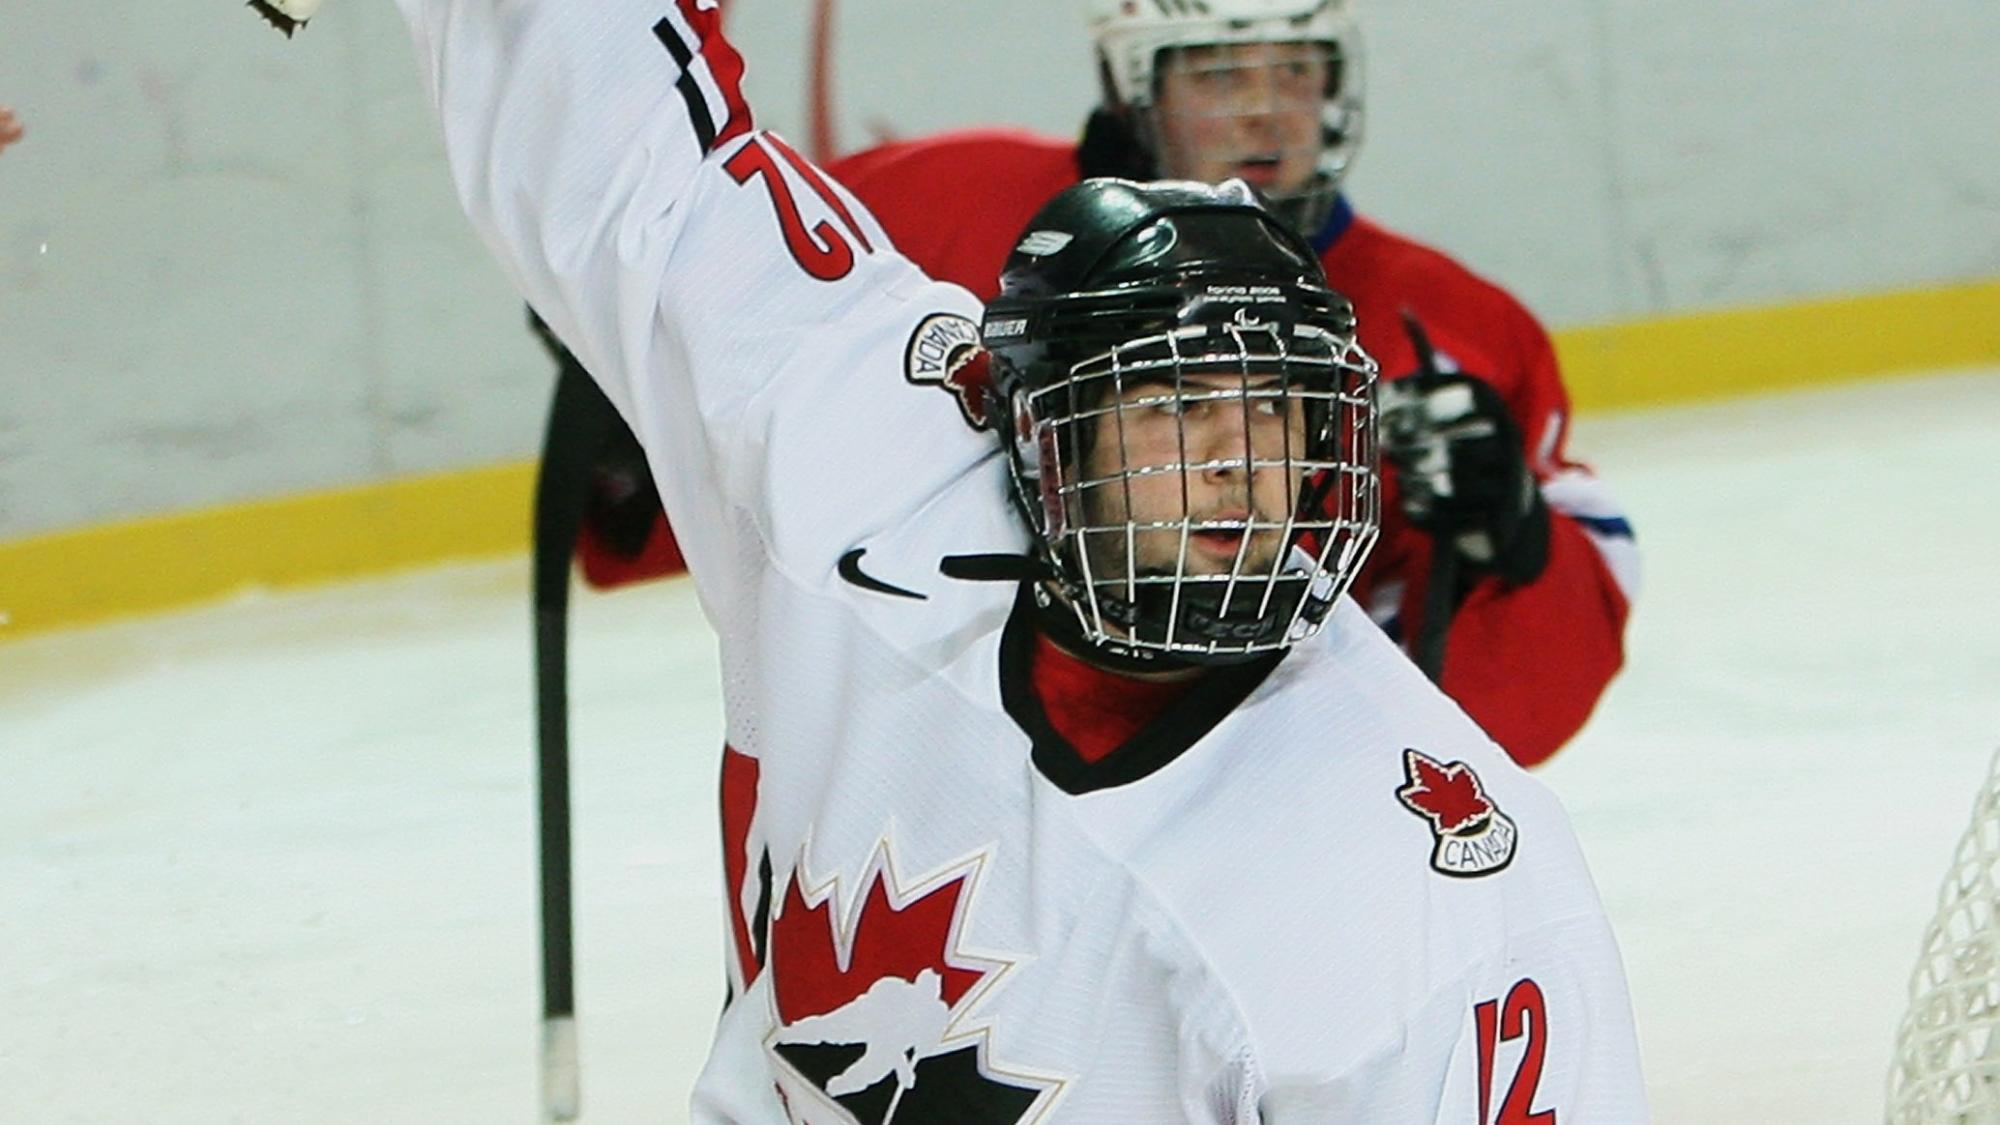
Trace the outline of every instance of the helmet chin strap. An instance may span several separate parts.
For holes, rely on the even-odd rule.
[[[1037,601],[1048,603],[1091,650],[1151,663],[1152,667],[1233,665],[1255,660],[1284,644],[1295,620],[1319,621],[1331,607],[1327,579],[1320,575],[1310,555],[1295,546],[1290,549],[1287,568],[1274,578],[1261,575],[1239,577],[1233,584],[1218,582],[1177,585],[1162,584],[1143,584],[1129,600],[1099,589],[1094,599],[1104,619],[1141,639],[1132,643],[1115,636],[1095,640],[1086,635],[1073,607],[1090,604],[1088,591],[1064,588],[1060,600],[1052,593]],[[1152,646],[1175,643],[1193,646],[1219,641],[1231,648],[1221,652],[1179,651],[1161,652]],[[1167,570],[1141,572],[1148,577],[1173,577]],[[1263,604],[1270,602],[1260,614],[1243,609]],[[1161,666],[1161,658],[1174,662]],[[1171,620],[1172,635],[1165,633]]]
[[[1153,674],[1240,662],[1236,660],[1198,660],[1183,654],[1150,649],[1130,644],[1115,636],[1096,638],[1088,634],[1081,623],[1075,598],[1069,594],[1059,597],[1049,582],[1035,584],[1032,590],[1039,628],[1056,644],[1102,668],[1123,674]],[[1114,598],[1099,597],[1107,617],[1132,611],[1131,604]]]

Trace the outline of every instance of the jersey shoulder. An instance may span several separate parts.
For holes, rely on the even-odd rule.
[[[1293,654],[1219,731],[1226,740],[1136,788],[1161,781],[1153,803],[1172,812],[1144,826],[1143,846],[1128,853],[1140,879],[1162,896],[1211,970],[1229,986],[1267,1062],[1343,1073],[1408,1024],[1413,1000],[1448,989],[1525,948],[1547,927],[1602,915],[1567,816],[1546,788],[1519,768],[1347,600],[1321,636]]]
[[[863,189],[896,186],[892,181],[920,175],[927,182],[938,176],[979,176],[983,179],[1046,180],[1054,173],[1076,178],[1075,143],[1021,129],[991,127],[953,130],[916,138],[891,141],[843,156],[829,164],[827,169],[865,197]]]
[[[932,277],[962,285],[984,301],[994,296],[1003,263],[1024,226],[1045,201],[1078,179],[1074,143],[1015,129],[970,129],[896,142],[859,152],[834,163],[830,169],[875,216],[899,250]]]
[[[1359,216],[1321,256],[1330,284],[1354,302],[1361,342],[1391,379],[1416,370],[1419,362],[1402,322],[1406,314],[1414,315],[1425,329],[1447,368],[1467,371],[1491,382],[1515,408],[1524,428],[1537,429],[1546,413],[1546,404],[1560,401],[1564,395],[1548,331],[1518,298],[1440,250]]]
[[[1323,254],[1322,262],[1336,288],[1351,286],[1363,292],[1383,291],[1384,298],[1392,294],[1432,293],[1453,302],[1534,321],[1533,316],[1515,295],[1441,250],[1357,214],[1350,228]]]

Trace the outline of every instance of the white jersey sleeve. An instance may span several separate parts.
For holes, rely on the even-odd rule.
[[[1377,1032],[1377,1044],[1356,1062],[1328,1075],[1314,1065],[1317,1050],[1334,1051],[1357,1027],[1284,1020],[1285,1041],[1264,1041],[1269,1087],[1259,1106],[1265,1125],[1296,1125],[1321,1121],[1417,1122],[1441,1125],[1546,1125],[1567,1120],[1602,1125],[1644,1125],[1649,1120],[1631,1006],[1621,958],[1567,817],[1548,791],[1511,767],[1496,748],[1481,756],[1465,745],[1456,752],[1479,764],[1487,795],[1504,814],[1512,859],[1491,874],[1432,875],[1421,923],[1385,928],[1374,936],[1382,945],[1408,945],[1429,971],[1411,973],[1407,980],[1431,979],[1423,994],[1411,994],[1401,1016]],[[1453,837],[1438,836],[1441,847],[1454,847]]]
[[[738,86],[743,63],[721,35],[716,0],[600,0],[584,5],[537,0],[397,0],[413,31],[459,195],[470,217],[526,297],[581,359],[640,438],[705,598],[758,561],[817,574],[858,538],[915,510],[995,446],[962,422],[954,396],[911,389],[905,360],[923,326],[945,317],[964,335],[980,313],[965,291],[930,281],[896,253],[866,209],[779,138],[756,131]],[[896,442],[897,457],[862,456],[886,441]]]
[[[1502,792],[1537,854],[1519,858],[1514,897],[1483,895],[1451,880],[1432,899],[1430,926],[1459,933],[1402,934],[1440,962],[1471,958],[1407,1008],[1399,1024],[1357,1063],[1326,1077],[1310,1066],[1314,1036],[1269,1046],[1274,1072],[1259,1108],[1265,1125],[1295,1125],[1321,1121],[1418,1122],[1439,1125],[1548,1125],[1561,1120],[1599,1125],[1643,1125],[1648,1119],[1630,1000],[1619,953],[1575,843],[1550,798],[1504,776],[1497,756],[1486,774]]]
[[[1334,1078],[1293,1082],[1277,1074],[1259,1103],[1260,1120],[1269,1125],[1297,1125],[1324,1121],[1407,1122],[1440,1125],[1538,1125],[1572,1120],[1600,1125],[1643,1125],[1648,1120],[1627,993],[1610,936],[1601,918],[1581,917],[1549,927],[1511,950],[1508,960],[1483,966],[1478,973],[1439,992],[1412,1013],[1404,1035],[1385,1042],[1366,1061]]]

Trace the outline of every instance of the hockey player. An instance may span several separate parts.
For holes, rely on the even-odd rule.
[[[693,1101],[697,1122],[1443,1122],[1645,1120],[1633,1036],[1618,956],[1562,810],[1402,657],[1343,591],[1367,555],[1380,499],[1372,453],[1374,369],[1305,243],[1242,188],[1093,181],[1062,193],[1027,224],[992,306],[912,268],[861,204],[777,138],[755,130],[710,0],[403,0],[463,204],[505,267],[630,423],[645,449],[722,648],[728,735],[723,803],[734,987]],[[1089,674],[1097,695],[1149,700],[1154,716],[1111,744],[1068,738],[1061,681]]]
[[[1444,689],[1524,765],[1543,761],[1576,733],[1622,662],[1622,635],[1638,571],[1632,535],[1619,507],[1592,475],[1563,455],[1570,406],[1546,332],[1517,301],[1446,256],[1357,216],[1339,190],[1362,138],[1363,57],[1348,0],[1214,0],[1198,6],[1086,0],[1105,93],[1079,144],[1008,131],[972,131],[891,145],[838,162],[831,170],[875,211],[900,249],[931,274],[990,296],[1014,231],[1047,197],[1083,175],[1174,176],[1210,182],[1235,175],[1253,184],[1314,244],[1331,284],[1355,303],[1365,345],[1391,381],[1385,388],[1389,495],[1381,546],[1355,589],[1363,604],[1427,666],[1441,665]],[[1437,372],[1425,372],[1421,341],[1434,345]]]
[[[1446,256],[1357,215],[1339,190],[1360,142],[1364,106],[1361,46],[1346,0],[1213,0],[1201,5],[1132,4],[1121,0],[1087,0],[1106,93],[1078,144],[1009,130],[973,130],[884,146],[835,162],[829,169],[876,213],[900,250],[930,274],[991,298],[1015,233],[1045,200],[1083,175],[1172,176],[1211,182],[1236,176],[1254,185],[1314,245],[1332,285],[1355,302],[1364,344],[1392,381],[1386,388],[1389,502],[1380,546],[1355,591],[1369,610],[1520,763],[1547,759],[1580,728],[1623,660],[1622,636],[1639,569],[1632,534],[1617,502],[1587,470],[1564,456],[1570,405],[1547,333],[1515,299]],[[674,570],[671,534],[662,525],[625,555],[597,536],[582,544],[586,572],[620,581]],[[1435,347],[1428,371],[1422,342]]]

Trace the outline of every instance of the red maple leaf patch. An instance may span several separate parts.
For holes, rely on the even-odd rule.
[[[979,326],[966,317],[941,312],[927,317],[915,329],[905,350],[905,378],[912,384],[942,388],[955,396],[966,424],[979,431],[990,427],[988,404],[992,383],[990,356],[981,342]]]
[[[949,956],[956,939],[958,917],[970,873],[962,874],[899,906],[886,883],[884,868],[876,867],[853,917],[851,939],[843,942],[843,932],[832,911],[837,897],[830,889],[817,903],[809,904],[801,890],[797,868],[788,882],[780,913],[771,921],[769,962],[780,1020],[786,1024],[836,1011],[863,996],[876,982],[892,977],[915,983],[926,968],[939,976],[943,1003],[952,1008],[988,975],[988,971],[951,964]]]
[[[1411,810],[1428,818],[1440,834],[1453,835],[1479,830],[1491,817],[1495,808],[1471,768],[1461,761],[1443,764],[1415,750],[1406,750],[1405,760],[1408,783],[1397,791],[1398,798]]]
[[[976,429],[988,429],[990,422],[987,405],[992,384],[989,354],[983,347],[956,361],[945,381],[958,398],[965,417]]]

